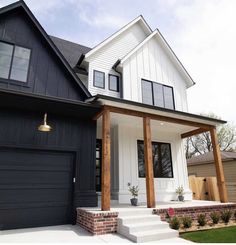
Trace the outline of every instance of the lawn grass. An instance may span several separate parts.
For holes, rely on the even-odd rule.
[[[181,234],[180,237],[185,238],[183,239],[189,240],[194,242],[203,243],[236,243],[236,226],[232,226],[234,227],[228,227],[224,228],[214,229],[202,231],[190,232]]]

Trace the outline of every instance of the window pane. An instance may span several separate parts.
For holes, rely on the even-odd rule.
[[[10,78],[16,80],[24,82],[26,82],[27,78],[28,68],[29,66],[30,50],[25,48],[19,47],[16,46],[15,48],[13,60],[11,72]]]
[[[163,86],[164,98],[164,100],[165,108],[170,109],[174,109],[173,91],[173,89],[171,87]]]
[[[151,105],[153,105],[152,87],[152,83],[148,81],[142,80],[142,99],[143,103]]]
[[[101,88],[105,88],[105,74],[103,72],[95,71],[94,72],[94,86]]]
[[[142,141],[138,141],[137,143],[138,151],[138,166],[139,176],[140,178],[145,177],[145,171],[144,156],[144,145]]]
[[[157,83],[153,83],[153,90],[154,100],[154,104],[155,106],[164,107],[163,89],[163,85]]]
[[[9,75],[11,61],[13,49],[13,45],[11,45],[4,43],[0,42],[0,76],[1,78],[5,78],[7,79]]]
[[[118,76],[110,75],[109,76],[109,88],[110,90],[119,92],[119,80]]]
[[[162,169],[161,177],[171,178],[173,177],[172,168],[171,151],[170,146],[171,145],[162,143],[163,144],[160,144],[161,151],[161,155]]]

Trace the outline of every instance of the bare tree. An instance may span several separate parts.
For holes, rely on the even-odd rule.
[[[207,132],[187,138],[185,142],[185,154],[187,159],[190,158],[195,155],[199,155],[212,151],[212,146],[210,134],[209,132]],[[217,132],[218,140],[221,151],[236,151],[236,129],[235,125],[228,123],[217,127]],[[202,114],[202,115],[210,117],[217,119],[221,119],[219,117],[211,113],[209,114]]]

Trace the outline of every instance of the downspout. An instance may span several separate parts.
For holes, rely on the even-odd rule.
[[[120,98],[124,99],[123,98],[123,75],[121,71],[120,73],[117,69],[118,64],[119,65],[121,60],[119,58],[112,67],[112,69],[120,75]]]

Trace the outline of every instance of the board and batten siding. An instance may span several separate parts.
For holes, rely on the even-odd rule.
[[[176,110],[184,111],[188,111],[186,89],[186,84],[184,80],[181,76],[177,69],[164,49],[158,41],[156,37],[154,37],[151,39],[125,61],[123,65],[123,95],[124,99],[130,100],[138,102],[142,102],[142,98],[141,79],[145,79],[167,85],[172,86],[174,91],[175,107]]]
[[[145,178],[139,178],[138,173],[138,159],[137,140],[143,140],[143,136],[142,129],[138,127],[134,127],[126,125],[118,125],[116,131],[117,129],[118,141],[118,149],[119,169],[118,167],[119,181],[115,184],[119,185],[119,190],[118,197],[119,203],[129,203],[131,198],[130,194],[128,190],[128,183],[139,186],[139,202],[146,202],[146,182]],[[183,143],[179,135],[177,134],[162,132],[159,130],[152,129],[152,141],[162,142],[171,144],[171,149],[173,169],[173,178],[154,178],[155,190],[155,195],[156,201],[165,201],[176,200],[177,198],[175,190],[178,186],[183,185],[185,192],[185,200],[192,200],[192,193],[189,188],[187,168],[187,165],[183,149]]]
[[[114,97],[120,97],[120,93],[115,92],[108,89],[108,74],[113,74],[119,76],[119,73],[115,72],[112,68],[116,61],[122,58],[138,45],[138,44],[144,40],[147,36],[141,26],[137,23],[125,31],[99,50],[86,60],[89,64],[88,89],[92,95],[101,94],[108,95]],[[105,73],[105,89],[101,89],[93,86],[93,71],[96,70],[101,71]]]
[[[236,161],[223,161],[223,165],[226,182],[228,193],[228,197],[230,202],[236,202]],[[210,163],[200,164],[192,165],[188,165],[188,171],[189,175],[195,175],[198,177],[207,177],[216,176],[216,172],[214,163],[212,162]]]

